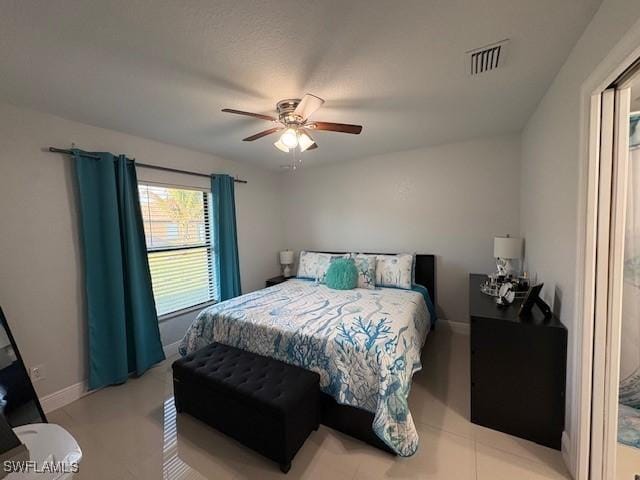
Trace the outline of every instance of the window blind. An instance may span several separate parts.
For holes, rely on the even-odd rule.
[[[215,300],[214,255],[210,217],[211,196],[209,192],[181,187],[172,187],[147,184],[139,184],[139,191],[145,236],[154,294],[158,315],[164,315]]]

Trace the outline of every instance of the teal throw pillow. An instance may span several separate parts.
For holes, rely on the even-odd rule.
[[[326,273],[325,282],[329,288],[340,290],[349,290],[357,287],[358,283],[358,271],[353,260],[345,258],[336,258],[331,263]]]

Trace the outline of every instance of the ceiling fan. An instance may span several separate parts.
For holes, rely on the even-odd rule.
[[[248,116],[273,122],[273,127],[243,139],[243,141],[253,141],[277,132],[282,132],[279,140],[274,143],[275,147],[286,153],[297,148],[302,152],[318,148],[317,144],[311,136],[310,132],[314,130],[332,131],[341,133],[358,134],[362,131],[362,126],[358,125],[315,121],[310,121],[309,117],[323,105],[324,100],[312,94],[305,94],[302,99],[287,99],[279,101],[276,106],[278,118],[268,115],[248,112],[232,109],[222,109],[223,112]]]

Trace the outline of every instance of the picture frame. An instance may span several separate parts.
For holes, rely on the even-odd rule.
[[[0,306],[0,350],[2,354],[0,358],[0,413],[4,416],[11,427],[35,423],[48,423],[47,419],[42,407],[38,396],[34,388],[23,360],[2,308]]]
[[[530,315],[532,309],[534,305],[538,303],[540,291],[541,291],[544,284],[543,283],[539,283],[530,287],[521,305],[518,315],[522,317]]]

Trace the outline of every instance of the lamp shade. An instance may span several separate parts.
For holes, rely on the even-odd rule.
[[[283,265],[290,265],[294,263],[294,255],[293,251],[290,250],[280,251],[280,264]]]
[[[518,259],[522,257],[522,248],[523,242],[521,238],[506,236],[498,236],[494,238],[494,258],[511,259]]]
[[[273,144],[273,145],[277,148],[285,153],[289,153],[289,149],[280,139]]]
[[[302,132],[299,136],[299,144],[300,152],[304,152],[305,151],[315,143],[313,139],[305,132]]]

